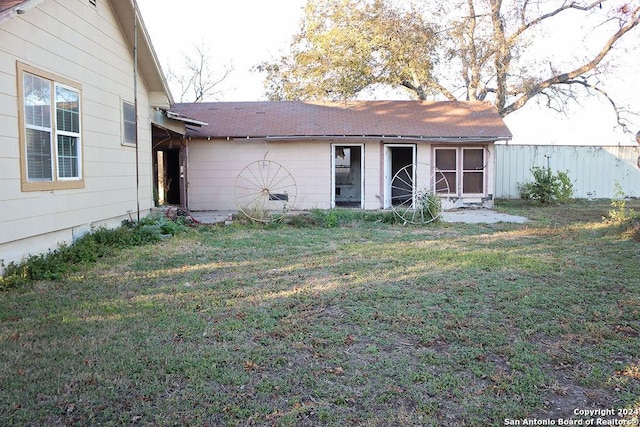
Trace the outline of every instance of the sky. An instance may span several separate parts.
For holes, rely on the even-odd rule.
[[[221,85],[223,92],[219,97],[221,101],[247,101],[266,100],[264,93],[263,76],[249,70],[260,63],[285,54],[291,42],[293,36],[299,28],[306,0],[181,0],[176,8],[176,0],[137,0],[146,27],[165,73],[170,70],[170,58],[181,60],[185,53],[193,52],[194,46],[199,46],[203,43],[210,48],[211,58],[223,69],[230,66],[234,69]],[[178,101],[179,91],[172,88],[173,96]]]
[[[259,63],[272,60],[287,53],[293,37],[299,29],[306,0],[181,0],[177,7],[175,0],[136,0],[146,27],[165,74],[171,70],[178,70],[181,59],[194,51],[194,47],[203,45],[208,48],[213,62],[218,65],[221,74],[225,68],[232,68],[231,74],[216,88],[222,91],[215,100],[224,101],[256,101],[265,100],[264,75],[250,70]],[[506,117],[505,121],[514,135],[512,143],[599,145],[635,144],[635,136],[624,133],[616,127],[613,111],[602,99],[590,98],[582,101],[580,105],[573,105],[565,115],[542,108],[532,103]],[[640,62],[637,55],[633,54],[634,61],[619,68],[622,89],[617,91],[617,100],[631,103],[640,114],[640,87],[635,80]],[[569,36],[553,29],[546,35],[551,47],[559,37]],[[179,102],[179,88],[171,86],[174,97]],[[636,119],[638,129],[633,132],[640,131],[640,119]]]

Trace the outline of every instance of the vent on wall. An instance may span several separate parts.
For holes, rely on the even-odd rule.
[[[97,0],[89,0],[89,2],[92,6],[96,7],[97,5]]]

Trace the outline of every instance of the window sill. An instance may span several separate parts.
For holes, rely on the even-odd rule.
[[[45,191],[61,190],[65,190],[80,189],[85,187],[84,179],[77,180],[46,182],[26,182],[24,180],[21,184],[21,188],[22,192]]]

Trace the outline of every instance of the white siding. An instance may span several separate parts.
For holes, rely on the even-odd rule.
[[[133,101],[133,56],[108,0],[99,1],[96,8],[84,0],[48,0],[0,25],[0,172],[0,262],[21,261],[22,256],[53,247],[60,241],[70,241],[73,229],[106,222],[112,224],[136,211],[138,193],[142,210],[147,211],[152,207],[151,144],[149,96],[142,78],[138,82],[139,124],[139,162],[140,190],[136,192],[136,149],[121,145],[121,99]],[[82,87],[82,135],[84,188],[73,190],[37,191],[22,192],[20,182],[20,171],[17,84],[17,61],[75,82]]]
[[[519,198],[518,185],[534,180],[530,171],[533,166],[549,167],[555,172],[561,171],[566,172],[574,183],[575,198],[611,198],[615,196],[617,182],[628,197],[640,197],[640,170],[638,166],[638,160],[640,156],[640,147],[630,146],[559,146],[529,145],[496,145],[497,176],[496,181],[496,198]]]

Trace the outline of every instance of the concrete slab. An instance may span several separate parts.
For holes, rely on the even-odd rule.
[[[496,223],[500,222],[517,223],[524,223],[528,221],[528,219],[524,217],[501,213],[488,209],[461,209],[457,210],[447,211],[443,212],[441,217],[443,221],[451,223]]]
[[[199,222],[203,224],[212,224],[223,223],[227,220],[231,220],[232,216],[238,212],[232,211],[198,211],[194,212],[190,212],[191,216]]]

